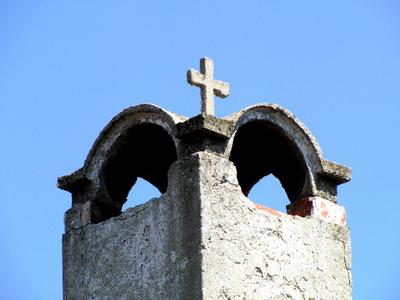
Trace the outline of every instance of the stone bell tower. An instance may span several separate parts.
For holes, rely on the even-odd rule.
[[[351,299],[352,284],[350,239],[344,209],[336,203],[337,186],[350,180],[350,169],[325,159],[316,140],[310,132],[293,114],[276,104],[262,104],[253,106],[222,119],[214,116],[213,96],[226,97],[229,93],[229,84],[213,79],[213,61],[203,57],[200,72],[189,70],[187,76],[188,82],[201,88],[202,114],[189,119],[151,105],[140,105],[128,108],[113,118],[100,134],[89,153],[83,167],[70,175],[59,178],[57,186],[72,193],[72,207],[65,213],[65,233],[63,237],[63,271],[64,299],[330,299]],[[290,199],[286,215],[253,203],[246,197],[251,189],[260,179],[269,174],[277,176]],[[121,208],[138,177],[145,179],[158,188],[163,195],[121,213]]]

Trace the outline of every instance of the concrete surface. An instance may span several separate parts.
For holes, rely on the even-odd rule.
[[[276,104],[263,104],[250,107],[221,120],[207,113],[188,119],[152,105],[141,105],[128,108],[114,118],[100,134],[89,153],[83,167],[70,175],[59,178],[57,186],[72,193],[72,207],[65,213],[65,233],[63,237],[63,269],[64,299],[330,299],[351,299],[351,263],[350,234],[345,222],[345,209],[337,204],[337,186],[350,180],[351,169],[325,159],[317,142],[311,133],[293,114]],[[280,181],[288,197],[288,214],[254,204],[245,196],[262,177],[274,174]],[[163,196],[121,213],[129,191],[139,177],[144,178],[160,190]]]

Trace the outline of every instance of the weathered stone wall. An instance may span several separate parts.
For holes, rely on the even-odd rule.
[[[198,185],[195,181],[198,167],[191,165],[196,162],[189,161],[184,165],[180,162],[175,164],[170,173],[170,188],[167,193],[142,205],[129,209],[122,214],[98,224],[90,224],[78,229],[71,229],[65,233],[63,239],[64,299],[72,300],[85,299],[201,299],[201,258],[199,254],[200,228],[199,201],[200,197]]]
[[[203,294],[205,299],[351,299],[351,274],[350,270],[351,256],[349,234],[348,228],[316,219],[271,213],[266,210],[260,210],[242,194],[236,179],[234,166],[228,161],[202,153],[201,158],[200,187],[201,192],[202,248]]]
[[[170,168],[168,191],[159,198],[98,224],[90,224],[80,228],[67,231],[63,237],[64,299],[330,299],[351,299],[350,245],[349,232],[346,227],[316,219],[285,215],[277,215],[259,209],[243,195],[237,181],[235,166],[229,160],[207,152],[199,152],[175,162]]]

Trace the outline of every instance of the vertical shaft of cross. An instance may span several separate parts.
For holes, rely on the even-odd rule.
[[[226,98],[229,94],[229,84],[225,82],[217,80],[214,80],[214,66],[213,62],[210,58],[204,57],[200,59],[200,72],[193,69],[188,70],[187,75],[187,80],[189,84],[199,87],[201,90],[201,113],[207,115],[214,115],[214,95],[215,95],[221,98]]]
[[[214,73],[214,69],[213,60],[204,57],[200,59],[200,72],[205,75],[204,78],[204,83],[201,89],[201,112],[205,114],[214,115],[214,92],[213,87]]]

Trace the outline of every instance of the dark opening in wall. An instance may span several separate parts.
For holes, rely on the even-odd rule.
[[[161,126],[153,124],[142,124],[135,126],[119,137],[111,150],[107,161],[103,169],[102,174],[106,191],[111,201],[108,205],[101,205],[101,219],[103,220],[119,214],[123,205],[127,200],[128,194],[137,181],[139,177],[153,185],[160,193],[164,193],[167,189],[168,183],[167,173],[170,166],[177,159],[176,148],[173,139]],[[131,193],[130,198],[135,201],[136,194]]]
[[[123,204],[122,211],[128,210],[126,209],[133,207],[146,202],[151,199],[160,197],[161,195],[160,191],[153,185],[147,181],[139,177],[134,185],[129,192],[127,197],[127,201]]]
[[[238,180],[244,194],[248,196],[254,185],[266,176],[271,174],[277,178],[285,191],[290,201],[297,200],[304,186],[306,179],[306,166],[299,150],[294,142],[286,135],[285,131],[276,125],[270,122],[262,120],[258,120],[248,122],[239,128],[234,139],[230,159],[236,165],[238,176]],[[261,197],[265,200],[264,204],[268,207],[268,190],[265,190],[265,196]],[[285,205],[289,203],[282,203]]]

